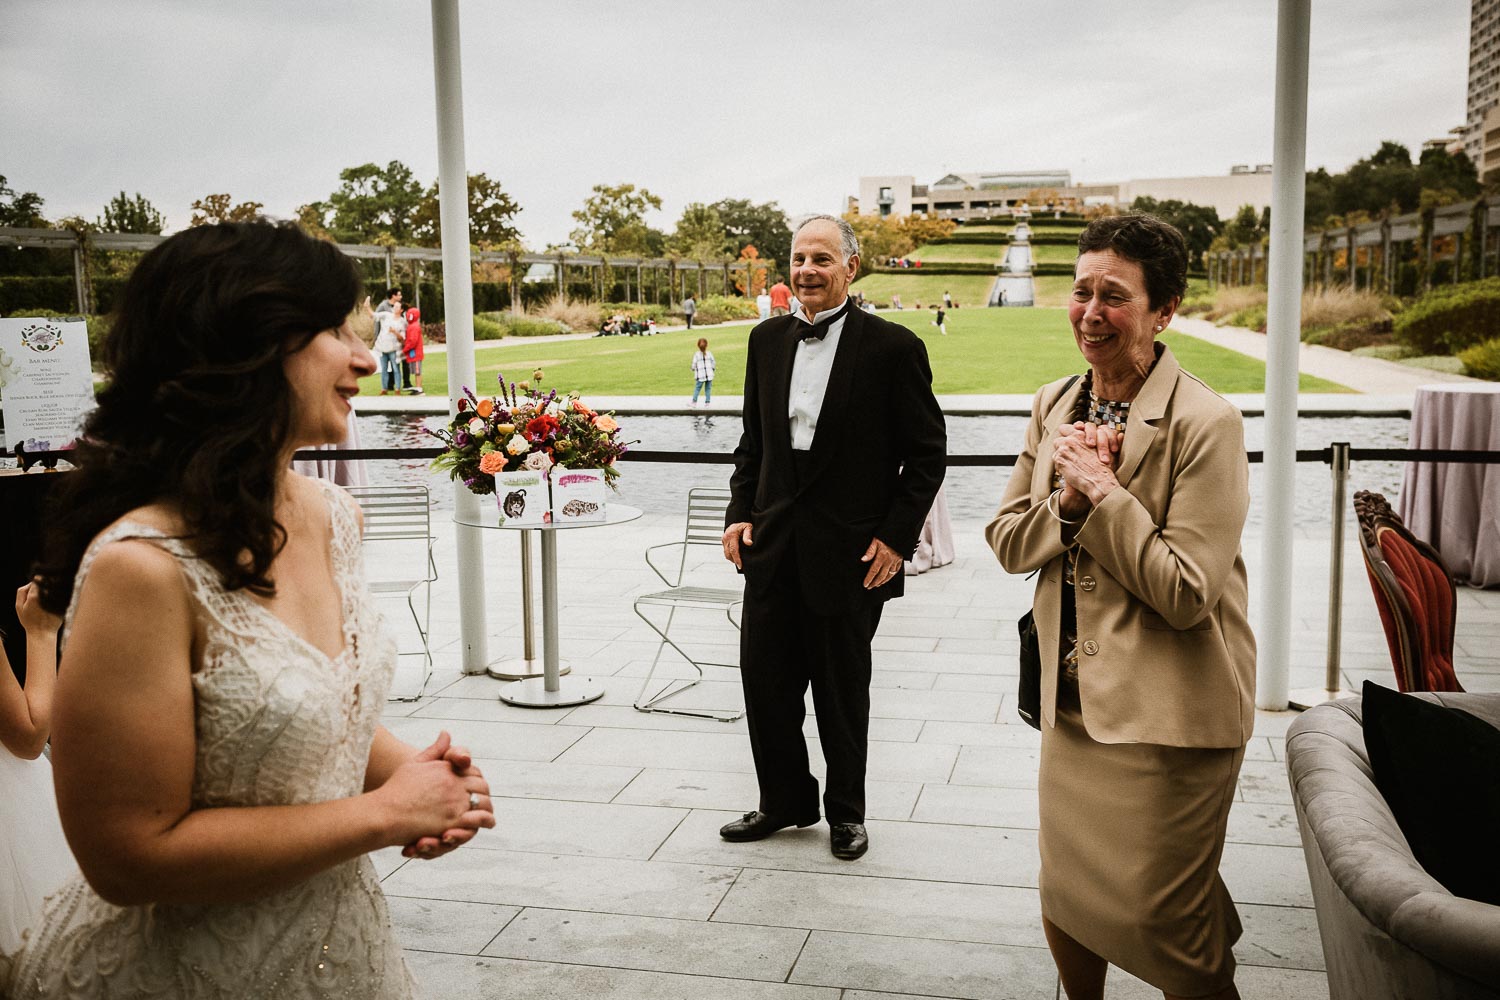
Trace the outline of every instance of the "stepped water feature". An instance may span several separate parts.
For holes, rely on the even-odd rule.
[[[1031,232],[1028,224],[1020,222],[1012,230],[1011,241],[1001,266],[1001,273],[992,287],[988,306],[1029,307],[1034,305],[1035,295],[1032,273],[1032,253],[1029,240]]]

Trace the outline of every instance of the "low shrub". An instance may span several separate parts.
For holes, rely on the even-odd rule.
[[[1491,338],[1500,327],[1500,277],[1453,286],[1439,286],[1396,316],[1394,331],[1397,339],[1417,353],[1423,355],[1454,354]]]
[[[1267,326],[1267,305],[1263,302],[1240,309],[1224,318],[1223,323],[1230,326],[1240,327],[1264,333]]]
[[[544,319],[555,321],[576,332],[596,332],[602,323],[604,313],[600,305],[558,294],[554,295],[532,310],[532,315]]]
[[[1216,301],[1214,293],[1209,291],[1187,295],[1179,305],[1177,313],[1181,315],[1190,316],[1206,313],[1214,308]]]
[[[708,296],[696,301],[695,323],[712,324],[741,320],[758,318],[759,312],[754,300],[740,297]]]
[[[1392,321],[1387,317],[1383,319],[1357,320],[1321,327],[1303,327],[1302,340],[1307,343],[1347,351],[1384,345],[1397,346],[1399,351],[1405,349],[1393,344]]]
[[[1204,312],[1204,318],[1217,323],[1255,306],[1265,307],[1268,295],[1264,289],[1253,287],[1239,287],[1221,286],[1213,292],[1213,305]]]
[[[493,311],[475,314],[474,319],[475,340],[493,340],[505,337],[523,337],[546,336],[572,332],[569,328],[554,320],[530,316],[517,316],[508,312]]]
[[[1463,350],[1458,356],[1464,367],[1464,373],[1475,377],[1500,382],[1500,336],[1473,345]]]
[[[1367,322],[1390,321],[1391,315],[1380,295],[1369,290],[1352,290],[1343,286],[1324,289],[1312,289],[1304,291],[1301,305],[1302,325],[1305,332],[1309,328],[1333,327],[1352,322]]]

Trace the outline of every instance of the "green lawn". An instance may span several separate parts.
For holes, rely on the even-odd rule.
[[[1073,263],[1077,256],[1076,248],[1072,246],[1045,244],[1031,246],[1034,261],[1041,263]]]
[[[685,400],[692,392],[690,361],[697,336],[707,337],[718,364],[714,390],[728,396],[742,393],[749,323],[662,334],[651,338],[608,338],[481,347],[477,353],[480,390],[492,393],[499,371],[517,382],[539,367],[545,371],[544,384],[589,395],[681,395]],[[927,344],[938,394],[1030,393],[1040,384],[1080,369],[1080,358],[1062,309],[1012,309],[962,308],[948,313],[949,337],[939,336],[928,310],[882,314],[915,330]],[[1210,344],[1169,331],[1163,337],[1186,368],[1221,392],[1264,392],[1264,363]],[[446,353],[434,353],[425,362],[425,386],[429,395],[447,395]],[[1309,392],[1349,391],[1331,383],[1302,374],[1299,388]],[[378,393],[378,379],[372,376],[361,383],[362,393]]]
[[[908,255],[909,259],[920,260],[927,264],[943,262],[973,261],[988,263],[995,263],[1002,259],[1009,244],[957,244],[933,244],[925,245],[913,251]]]
[[[913,269],[906,272],[871,274],[857,280],[853,287],[881,306],[888,304],[892,294],[900,294],[905,307],[910,310],[918,302],[925,306],[941,301],[942,293],[946,290],[962,305],[987,305],[989,292],[995,276],[980,274],[938,275],[921,273],[921,269]]]

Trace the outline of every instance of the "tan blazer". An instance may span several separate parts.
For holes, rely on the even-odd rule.
[[[1130,408],[1116,473],[1121,486],[1090,512],[1075,536],[1080,546],[1075,583],[1083,721],[1091,738],[1104,743],[1138,742],[1185,747],[1243,746],[1252,734],[1255,644],[1247,619],[1247,579],[1239,543],[1249,504],[1247,464],[1240,411],[1180,367],[1165,345],[1157,344],[1158,361]],[[1081,380],[1059,401],[1062,379],[1037,392],[1025,444],[986,536],[1003,567],[1011,573],[1039,572],[1033,609],[1042,653],[1042,707],[1045,723],[1054,726],[1065,545],[1062,526],[1045,505],[1053,489],[1052,441],[1082,388]]]

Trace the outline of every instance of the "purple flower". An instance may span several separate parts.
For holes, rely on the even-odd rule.
[[[461,449],[467,447],[470,442],[470,436],[465,430],[457,430],[454,435],[454,446]]]

